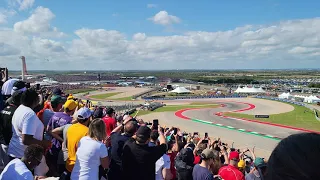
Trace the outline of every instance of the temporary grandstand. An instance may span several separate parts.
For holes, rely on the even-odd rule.
[[[267,92],[260,87],[259,88],[255,87],[251,87],[245,86],[243,87],[238,87],[236,91],[234,92],[237,93],[252,93],[256,94],[261,93],[265,93]]]

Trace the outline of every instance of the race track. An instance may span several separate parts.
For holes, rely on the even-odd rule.
[[[251,122],[224,118],[214,115],[219,112],[232,111],[248,108],[248,105],[234,102],[225,102],[223,103],[227,106],[225,107],[211,109],[207,109],[189,110],[183,112],[183,115],[190,118],[195,119],[203,120],[212,122],[217,124],[221,124],[234,127],[238,129],[245,129],[250,131],[257,132],[277,137],[284,138],[292,134],[300,132],[300,131],[284,128],[274,126],[265,124],[262,124]]]

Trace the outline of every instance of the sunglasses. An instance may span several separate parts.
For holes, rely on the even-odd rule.
[[[37,164],[40,164],[42,159],[39,160],[38,158],[34,157],[34,158],[37,162]]]

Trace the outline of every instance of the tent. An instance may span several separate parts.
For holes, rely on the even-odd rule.
[[[266,91],[265,91],[260,87],[261,88],[251,87],[250,88],[246,86],[242,88],[240,87],[239,86],[235,92],[236,93],[266,93]]]
[[[289,93],[283,93],[277,96],[279,97],[277,98],[282,99],[291,99],[294,97]]]
[[[310,103],[316,103],[320,102],[320,98],[319,98],[316,96],[310,95],[309,97],[305,98],[305,102]]]
[[[177,94],[184,93],[190,93],[192,92],[184,87],[177,87],[177,88],[169,92],[175,93],[179,93]]]

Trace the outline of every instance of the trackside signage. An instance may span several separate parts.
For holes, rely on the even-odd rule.
[[[255,115],[255,118],[269,118],[269,115]]]

